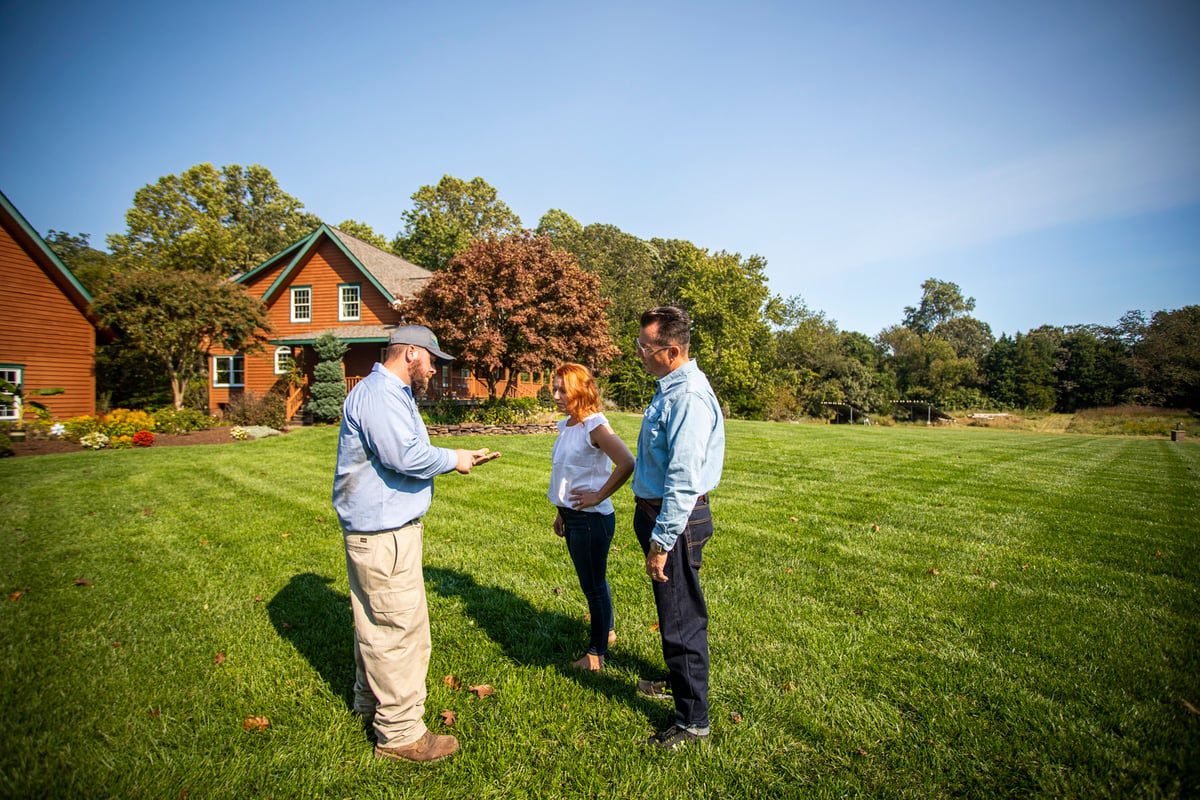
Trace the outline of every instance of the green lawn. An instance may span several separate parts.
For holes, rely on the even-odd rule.
[[[677,754],[645,753],[639,742],[672,718],[669,706],[636,697],[635,679],[662,675],[650,588],[633,535],[629,489],[617,496],[618,532],[610,564],[619,638],[605,674],[578,675],[567,666],[586,646],[585,605],[544,496],[552,435],[446,441],[505,452],[473,475],[441,477],[426,529],[425,561],[434,639],[426,722],[441,732],[441,711],[454,710],[462,753],[432,768],[377,760],[349,705],[353,676],[350,611],[340,534],[329,501],[336,431],[310,428],[262,441],[207,447],[90,452],[0,461],[0,797],[629,798],[804,797],[1186,797],[1200,793],[1200,445],[1191,442],[942,429],[729,423],[725,480],[712,499],[717,528],[702,571],[711,611],[712,745]],[[618,416],[617,431],[633,444],[638,418]],[[242,729],[252,715],[270,719],[265,731]],[[493,686],[496,694],[481,699],[466,688]]]

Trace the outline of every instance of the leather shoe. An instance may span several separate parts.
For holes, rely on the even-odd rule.
[[[409,761],[419,763],[431,763],[443,760],[455,754],[459,749],[459,743],[453,735],[436,735],[427,729],[424,735],[415,742],[405,746],[392,748],[376,745],[374,751],[376,757],[389,759]]]

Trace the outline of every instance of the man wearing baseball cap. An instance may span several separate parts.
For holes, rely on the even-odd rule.
[[[425,392],[435,364],[451,363],[452,357],[442,351],[431,329],[412,324],[392,331],[385,357],[349,394],[344,402],[332,501],[343,530],[355,631],[356,675],[354,709],[376,736],[375,756],[417,762],[437,762],[454,754],[460,748],[455,736],[432,734],[423,721],[431,640],[422,567],[423,518],[431,505],[434,476],[453,471],[468,475],[473,467],[500,456],[485,449],[472,451],[433,447],[413,396]]]

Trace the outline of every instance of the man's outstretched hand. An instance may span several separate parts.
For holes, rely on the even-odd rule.
[[[461,449],[456,450],[457,458],[456,471],[462,474],[469,474],[472,468],[479,465],[500,457],[500,452],[492,452],[487,448],[472,451]]]

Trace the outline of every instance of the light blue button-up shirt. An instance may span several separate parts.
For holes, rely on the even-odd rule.
[[[339,438],[337,463],[333,487],[333,506],[344,530],[373,532],[398,528],[425,515],[432,502],[434,476],[455,470],[458,456],[453,449],[433,447],[409,387],[381,364],[376,363],[370,374],[356,385],[345,400]]]
[[[690,361],[658,380],[657,390],[643,417],[631,487],[637,498],[662,499],[663,503],[651,536],[669,551],[683,531],[698,497],[717,488],[722,472],[725,440],[722,414],[716,397],[707,379],[694,360]]]

